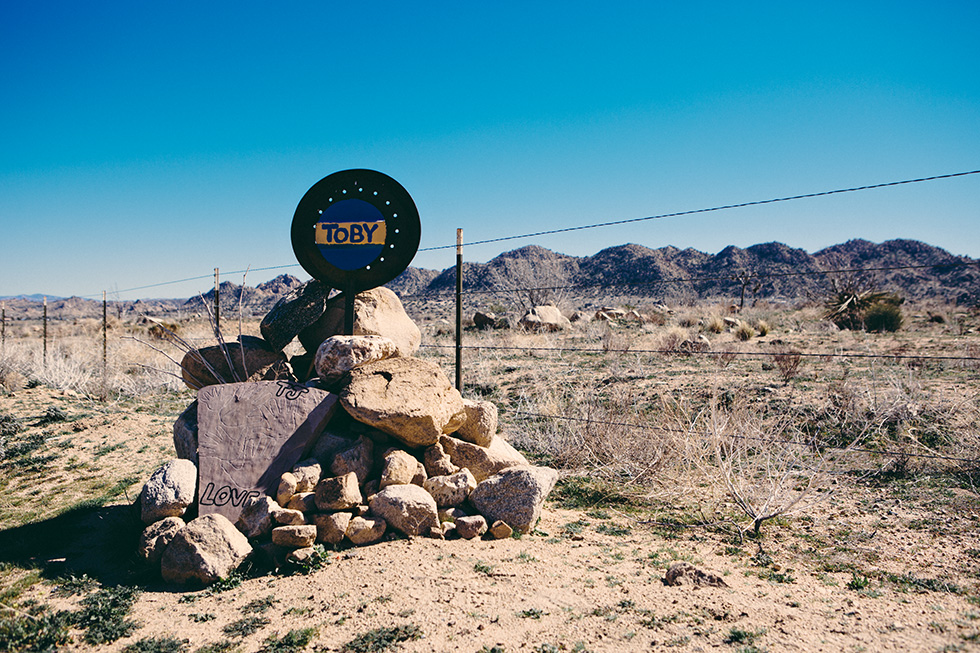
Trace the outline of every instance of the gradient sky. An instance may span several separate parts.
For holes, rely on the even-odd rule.
[[[307,189],[326,174],[349,168],[372,168],[393,176],[413,195],[422,219],[422,248],[452,244],[459,226],[467,241],[891,181],[980,169],[980,2],[490,2],[40,2],[3,2],[0,16],[0,296],[28,293],[128,298],[190,296],[209,287],[208,279],[120,293],[126,289],[223,271],[238,284],[247,265],[251,286],[283,272],[309,278],[300,268],[256,269],[296,264],[288,235],[294,209]],[[569,254],[587,255],[617,244],[690,247],[709,252],[776,240],[811,252],[853,238],[922,240],[957,253],[980,258],[980,174],[954,179],[466,248],[466,260],[485,261],[503,251],[534,243]],[[413,266],[442,269],[455,263],[453,249],[418,253]]]

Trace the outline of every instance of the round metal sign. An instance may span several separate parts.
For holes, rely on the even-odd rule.
[[[417,207],[409,194],[397,181],[382,173],[373,170],[355,169],[333,173],[313,185],[299,202],[292,221],[291,236],[293,249],[301,266],[313,277],[345,292],[354,293],[380,286],[392,280],[407,268],[417,252],[422,232]]]

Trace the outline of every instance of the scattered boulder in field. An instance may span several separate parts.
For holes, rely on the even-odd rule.
[[[392,485],[381,490],[370,499],[370,508],[372,514],[385,520],[388,525],[411,537],[426,534],[432,526],[438,526],[438,508],[432,496],[421,487],[414,485]]]
[[[337,382],[353,369],[365,364],[386,359],[397,354],[397,348],[391,340],[382,336],[372,335],[354,336],[336,335],[324,340],[316,351],[315,366],[318,375],[322,382],[329,384]]]
[[[466,414],[466,421],[453,436],[466,441],[484,447],[489,447],[497,430],[498,420],[498,408],[493,402],[463,399],[463,403]]]
[[[318,509],[326,511],[333,510],[346,510],[361,504],[362,496],[358,484],[358,478],[356,472],[350,472],[344,475],[322,479],[317,485],[315,492],[315,502]]]
[[[371,517],[362,517],[358,516],[352,518],[346,532],[347,537],[353,543],[360,546],[372,544],[381,540],[386,530],[387,525],[385,520],[381,518]]]
[[[272,350],[280,351],[303,330],[318,320],[324,313],[326,309],[330,288],[320,281],[314,279],[293,290],[280,299],[260,323],[260,331]]]
[[[489,447],[483,447],[452,437],[443,435],[439,441],[443,449],[450,457],[451,463],[459,468],[468,468],[479,483],[494,474],[509,467],[531,465],[525,457],[500,437],[493,437]]]
[[[148,526],[141,535],[138,551],[140,558],[151,564],[159,564],[164,551],[179,531],[185,527],[185,522],[178,517],[167,517]]]
[[[398,356],[412,356],[419,348],[421,341],[421,332],[405,311],[396,294],[383,286],[358,293],[354,300],[354,321],[353,336],[376,335],[388,338],[395,344]],[[344,325],[345,299],[343,295],[338,295],[328,301],[326,310],[320,319],[299,333],[299,339],[307,351],[315,352],[327,338],[343,333]]]
[[[259,496],[252,499],[245,505],[236,522],[236,527],[248,538],[257,538],[265,535],[270,532],[273,524],[273,515],[282,508],[270,496]]]
[[[194,519],[178,532],[166,548],[161,559],[161,573],[165,581],[182,584],[195,582],[206,585],[231,574],[253,550],[247,539],[227,518],[219,514],[209,514]]]
[[[286,525],[273,528],[271,532],[273,543],[280,546],[295,548],[301,548],[313,546],[317,533],[317,527],[314,525]]]
[[[176,459],[164,464],[153,473],[142,489],[140,496],[141,516],[144,523],[148,525],[167,517],[182,516],[186,510],[195,500],[197,483],[197,468],[190,460]]]
[[[691,585],[698,586],[727,587],[727,585],[721,577],[716,575],[704,572],[688,562],[679,561],[672,564],[666,573],[664,583],[669,586]]]
[[[317,514],[313,516],[313,521],[317,529],[316,541],[322,543],[337,544],[342,541],[353,518],[352,514],[348,512],[335,512],[337,513]]]
[[[536,467],[526,466],[509,468],[479,483],[469,498],[473,506],[491,523],[501,520],[522,533],[528,533],[540,516],[544,500],[553,488],[558,478],[558,471],[545,467]]]
[[[571,327],[571,323],[569,319],[563,316],[558,308],[554,306],[547,305],[543,306],[535,306],[523,315],[519,322],[519,326],[528,331],[537,332],[555,332],[567,329]]]
[[[458,506],[462,504],[476,487],[477,483],[471,472],[464,468],[460,472],[447,476],[438,476],[429,478],[423,483],[423,488],[432,495],[436,502],[437,506],[441,508]]]
[[[365,365],[352,371],[350,383],[340,395],[345,410],[354,418],[393,436],[411,447],[429,446],[438,441],[440,435],[454,432],[465,422],[466,416],[461,396],[438,365],[421,359],[398,357]]]
[[[474,324],[479,330],[502,329],[510,329],[510,324],[506,317],[499,317],[495,314],[491,312],[476,312],[473,318]]]
[[[196,466],[198,463],[198,429],[197,412],[198,404],[195,399],[181,414],[173,425],[173,439],[177,458],[191,460]]]
[[[186,353],[180,364],[183,380],[188,387],[195,390],[215,384],[251,381],[292,380],[292,373],[285,356],[280,351],[275,351],[261,338],[242,335],[237,342],[227,343],[223,346],[216,345],[190,351]],[[234,366],[234,372],[227,362],[230,358]]]
[[[483,535],[487,530],[487,520],[481,515],[475,515],[458,518],[454,521],[455,529],[461,538],[466,539],[472,539]]]

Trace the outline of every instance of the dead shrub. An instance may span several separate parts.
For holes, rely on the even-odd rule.
[[[703,329],[707,332],[717,334],[719,334],[723,332],[725,328],[725,324],[722,317],[715,315],[708,318],[704,321]]]
[[[799,373],[803,359],[801,351],[791,348],[780,347],[778,350],[769,355],[773,364],[778,371],[783,381],[787,382],[796,377]]]

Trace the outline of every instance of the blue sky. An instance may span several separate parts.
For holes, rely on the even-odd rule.
[[[23,293],[133,297],[189,296],[207,288],[207,280],[115,294],[125,289],[201,275],[295,264],[288,233],[295,207],[311,184],[337,170],[372,167],[394,177],[412,194],[422,216],[422,248],[451,244],[461,226],[467,241],[897,180],[980,169],[980,2],[634,2],[474,3],[40,2],[2,4],[0,31],[0,296]],[[466,260],[485,261],[506,250],[533,243],[578,256],[627,242],[708,251],[776,240],[811,251],[851,239],[920,239],[956,253],[980,258],[980,174],[942,181],[466,248]],[[412,265],[441,269],[455,263],[452,249],[419,253]],[[250,272],[250,285],[284,272],[307,278],[299,267]]]

